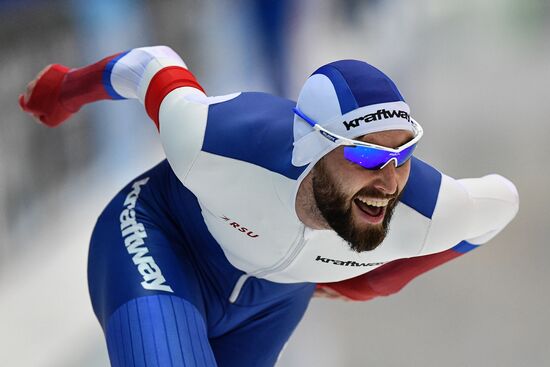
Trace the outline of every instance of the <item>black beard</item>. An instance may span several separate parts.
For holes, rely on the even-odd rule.
[[[393,198],[389,203],[386,209],[385,217],[380,225],[374,225],[367,228],[356,228],[353,221],[352,212],[352,207],[353,203],[337,186],[328,174],[321,159],[316,166],[312,181],[313,189],[313,193],[317,206],[325,220],[336,233],[349,244],[350,248],[358,253],[373,250],[379,246],[387,235],[390,221],[401,194],[392,196]],[[359,191],[358,195],[380,198],[388,198],[388,196],[383,194],[376,190],[366,188]]]

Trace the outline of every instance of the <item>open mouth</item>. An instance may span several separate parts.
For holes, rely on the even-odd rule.
[[[388,199],[371,199],[355,198],[353,201],[358,210],[359,215],[362,219],[371,224],[378,224],[382,222],[385,215],[386,211],[389,201]]]

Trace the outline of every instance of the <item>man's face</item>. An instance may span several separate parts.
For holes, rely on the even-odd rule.
[[[343,152],[343,147],[338,147],[320,160],[315,166],[312,172],[313,192],[316,204],[322,215],[329,225],[341,237],[349,243],[351,248],[358,252],[374,250],[385,238],[393,211],[399,200],[400,195],[408,179],[410,170],[410,161],[397,168],[393,162],[378,170],[368,170],[345,159]],[[358,139],[367,142],[388,147],[397,147],[404,144],[412,138],[412,133],[404,130],[391,130],[365,135]]]

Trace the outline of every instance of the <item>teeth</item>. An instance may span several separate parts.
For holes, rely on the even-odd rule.
[[[370,206],[379,207],[383,207],[388,205],[389,201],[389,199],[376,199],[362,198],[358,198],[360,201]]]

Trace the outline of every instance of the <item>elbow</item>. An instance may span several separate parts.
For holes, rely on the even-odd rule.
[[[160,61],[167,60],[164,62],[172,63],[176,63],[181,65],[179,66],[187,67],[179,55],[173,49],[168,46],[162,45],[157,46],[145,47],[136,49],[148,54],[151,59],[161,60]]]
[[[500,189],[496,190],[500,196],[500,200],[505,203],[503,210],[504,211],[503,216],[504,222],[503,227],[512,221],[517,214],[519,210],[519,193],[515,185],[511,181],[504,177],[499,175],[494,174],[488,176],[494,176],[493,180],[494,179],[500,181]]]
[[[487,182],[488,189],[483,197],[477,197],[473,198],[474,206],[482,216],[475,219],[476,222],[475,226],[480,223],[485,229],[482,234],[468,240],[471,244],[482,244],[490,240],[505,228],[515,217],[519,210],[519,194],[515,185],[509,180],[497,174],[491,174],[482,178]]]

